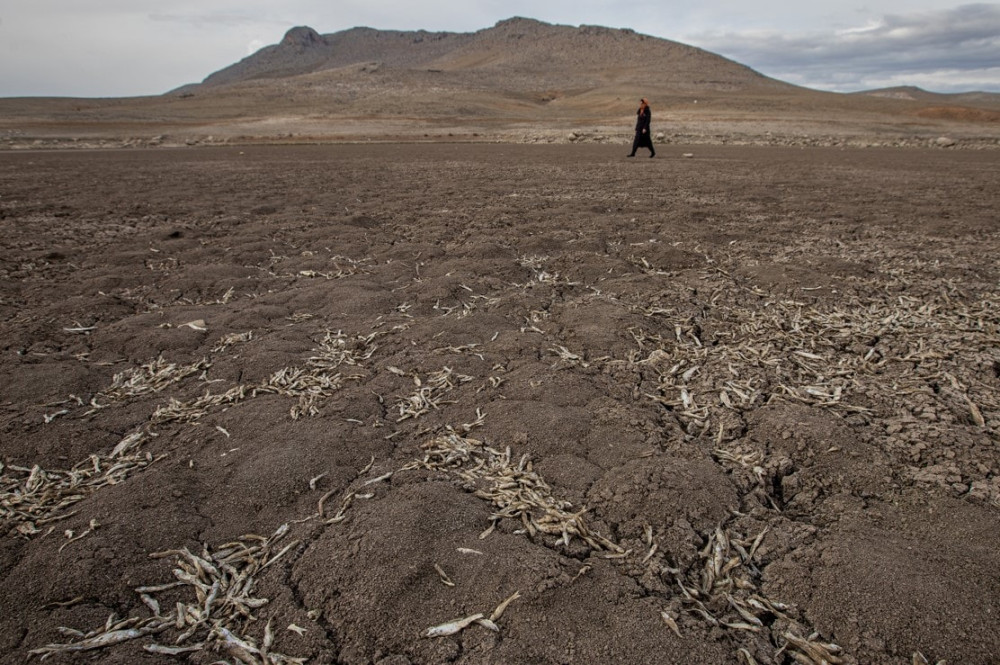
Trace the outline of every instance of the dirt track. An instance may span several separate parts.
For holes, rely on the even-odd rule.
[[[122,643],[84,652],[56,650],[48,662],[254,662],[260,649],[317,663],[747,663],[780,663],[838,653],[845,663],[910,663],[914,653],[952,663],[989,663],[1000,657],[1000,406],[998,161],[992,152],[746,148],[663,146],[655,159],[626,160],[621,146],[382,145],[0,153],[0,379],[0,490],[0,664],[17,663],[48,644]],[[424,637],[430,627],[482,613],[485,619],[517,591],[502,615],[443,637]],[[198,648],[176,656],[147,653],[152,644]]]

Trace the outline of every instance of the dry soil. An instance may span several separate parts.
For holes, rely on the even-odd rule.
[[[435,144],[0,152],[0,491],[0,664],[23,663],[32,651],[54,663],[294,662],[329,663],[794,663],[996,662],[1000,655],[1000,383],[997,162],[996,151],[661,146],[656,159],[626,159],[623,146]],[[430,628],[480,614],[482,618],[449,635],[427,636]]]

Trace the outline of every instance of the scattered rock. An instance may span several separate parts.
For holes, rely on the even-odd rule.
[[[992,502],[996,505],[1000,505],[1000,478],[990,478],[992,479],[974,481],[970,484],[968,496],[973,500],[983,502]]]
[[[287,31],[281,42],[282,46],[308,47],[325,44],[326,42],[324,38],[312,28],[305,26],[294,27]]]
[[[962,479],[960,472],[956,465],[952,463],[946,464],[937,464],[919,470],[915,472],[913,478],[918,483],[937,485],[944,487],[954,483],[960,483]]]

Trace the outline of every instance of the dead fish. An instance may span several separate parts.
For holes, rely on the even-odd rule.
[[[726,598],[732,608],[736,610],[744,620],[748,623],[758,627],[763,627],[762,621],[733,598],[730,594],[726,594]]]
[[[365,486],[383,481],[389,480],[392,476],[394,472],[389,472],[376,478],[370,479],[363,483],[363,486]]]
[[[499,633],[499,628],[492,620],[488,619],[478,619],[475,623],[488,629],[494,632]]]
[[[82,639],[86,638],[86,634],[78,630],[65,627],[56,628],[60,634],[73,639]]]
[[[256,656],[260,654],[260,650],[251,644],[241,639],[224,627],[220,626],[217,630],[223,641],[222,646],[234,657],[245,663],[256,663],[260,660]]]
[[[153,612],[154,616],[159,617],[161,612],[159,604],[157,600],[151,596],[147,594],[143,593],[140,597],[143,603]]]
[[[756,537],[750,549],[749,556],[752,561],[757,551],[770,529],[770,526],[768,526]]]
[[[445,572],[440,565],[435,563],[434,568],[440,577],[443,584],[450,587],[454,587],[456,585]]]
[[[164,655],[178,655],[202,650],[204,647],[204,643],[199,643],[194,645],[182,647],[173,647],[157,644],[144,645],[144,649],[149,652]]]
[[[465,618],[452,621],[427,629],[424,636],[430,638],[447,636],[456,634],[460,632],[470,625],[484,618],[483,613],[478,613]]]
[[[120,630],[109,631],[73,644],[52,644],[28,652],[32,655],[38,654],[43,656],[54,652],[67,651],[85,651],[99,649],[137,639],[151,633],[165,629],[170,624],[160,624],[154,627],[140,628],[132,628]]]
[[[197,579],[195,576],[188,573],[179,568],[177,568],[172,571],[175,577],[179,580],[202,591],[207,594],[211,592],[211,587]]]
[[[743,630],[756,633],[760,632],[762,628],[743,622],[720,622],[725,626],[734,629]]]
[[[44,415],[43,418],[46,425],[54,421],[58,416],[66,415],[70,413],[68,409],[63,409],[53,413]]]
[[[221,583],[219,579],[216,579],[213,583],[211,589],[204,602],[203,611],[204,616],[209,616],[212,606],[217,598],[221,588]]]
[[[310,490],[315,490],[319,481],[328,474],[324,473],[310,479],[309,484]]]
[[[268,656],[268,652],[273,644],[274,636],[272,628],[272,620],[269,619],[265,627],[264,635],[260,652],[261,656],[265,663],[271,662]]]
[[[491,615],[489,620],[492,622],[498,621],[502,616],[508,606],[515,600],[519,599],[521,596],[519,591],[515,591],[515,593],[513,594],[498,605]]]
[[[666,625],[680,638],[681,634],[678,626],[674,618],[666,611],[661,611],[661,617]]]

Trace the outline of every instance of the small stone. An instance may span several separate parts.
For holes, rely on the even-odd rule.
[[[990,497],[990,489],[989,484],[985,481],[975,481],[970,485],[968,493],[970,498],[981,501],[987,501]]]

